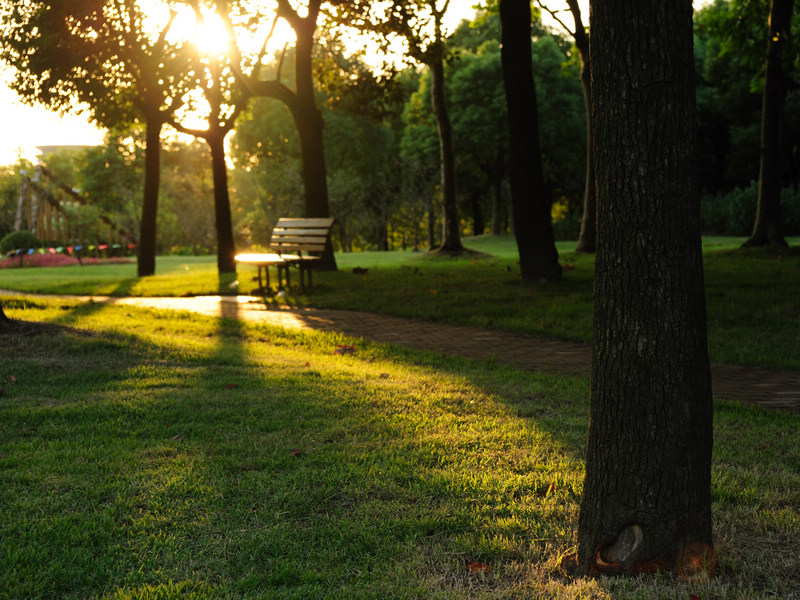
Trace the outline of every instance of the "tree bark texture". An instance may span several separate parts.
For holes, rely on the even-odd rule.
[[[429,66],[431,74],[431,92],[433,112],[437,125],[440,147],[441,175],[441,188],[443,207],[443,236],[440,251],[457,252],[463,249],[461,242],[459,217],[457,207],[455,153],[453,137],[453,130],[446,103],[444,65],[442,52],[437,52],[435,58],[430,61]]]
[[[532,70],[531,45],[531,15],[529,3],[516,0],[500,0],[502,52],[501,57],[508,111],[509,137],[509,177],[514,231],[519,253],[522,279],[527,282],[560,281],[562,274],[555,245],[551,215],[551,200],[545,186],[541,159],[536,91]]]
[[[591,66],[598,211],[598,242],[595,271],[593,349],[590,420],[584,489],[578,526],[579,566],[588,573],[630,573],[653,570],[676,570],[687,578],[713,568],[710,486],[712,443],[712,412],[696,169],[696,120],[692,42],[692,0],[592,0]]]
[[[212,160],[212,173],[214,188],[215,223],[217,238],[217,256],[218,270],[219,274],[236,272],[236,263],[234,259],[236,252],[233,229],[229,194],[227,169],[225,158],[224,140],[227,132],[221,129],[209,133],[206,140],[210,148]]]
[[[786,74],[782,64],[783,56],[790,37],[793,6],[793,0],[772,0],[771,4],[764,86],[762,98],[762,123],[760,147],[760,162],[759,185],[757,209],[753,232],[745,246],[760,246],[767,245],[781,247],[787,246],[782,230],[781,215],[781,121],[787,90]]]
[[[145,159],[144,189],[137,260],[137,273],[139,277],[149,276],[155,274],[157,214],[160,178],[160,135],[163,125],[163,121],[160,115],[146,115],[146,136]]]

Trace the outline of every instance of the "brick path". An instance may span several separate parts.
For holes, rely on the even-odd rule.
[[[591,363],[591,349],[589,345],[553,340],[530,335],[483,329],[466,326],[436,323],[376,314],[337,310],[294,308],[277,305],[266,306],[260,297],[230,297],[156,298],[104,298],[95,300],[165,309],[188,310],[208,315],[244,319],[278,326],[340,332],[365,339],[481,360],[492,359],[529,371],[588,377]],[[787,409],[800,413],[800,372],[722,365],[712,365],[712,383],[714,396],[775,408]]]

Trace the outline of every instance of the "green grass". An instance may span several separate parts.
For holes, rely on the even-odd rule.
[[[466,238],[465,245],[484,254],[462,258],[445,258],[410,252],[337,254],[339,272],[315,273],[315,288],[304,294],[294,286],[281,302],[299,305],[379,312],[415,318],[462,323],[483,327],[539,334],[556,338],[588,342],[591,338],[593,257],[574,254],[574,242],[558,243],[565,274],[564,281],[556,285],[526,286],[519,279],[515,243],[509,236]],[[743,238],[706,238],[704,242],[710,354],[714,362],[800,370],[800,264],[799,239],[789,240],[794,246],[788,253],[757,249],[739,250]],[[157,276],[137,279],[134,265],[0,270],[0,287],[28,292],[126,295],[130,296],[254,293],[256,268],[241,265],[237,280],[217,276],[215,257],[160,257],[157,263]],[[352,273],[355,266],[368,270],[363,274]]]
[[[558,571],[558,558],[574,547],[587,421],[588,381],[523,373],[505,367],[375,345],[330,334],[293,332],[227,320],[92,302],[7,298],[6,310],[23,324],[0,337],[0,574],[0,598],[128,599],[205,598],[399,598],[449,599],[568,598],[796,598],[800,583],[800,447],[796,444],[800,417],[723,403],[716,405],[713,491],[716,545],[722,570],[718,578],[691,584],[669,575],[635,579],[574,579]],[[342,357],[332,352],[342,342],[356,345],[356,354]],[[466,565],[474,561],[491,567],[487,573],[472,574]]]

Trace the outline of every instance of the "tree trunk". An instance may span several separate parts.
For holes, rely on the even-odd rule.
[[[492,195],[493,199],[492,212],[491,231],[492,235],[501,235],[503,232],[503,206],[502,183],[505,176],[505,151],[499,151],[496,159],[495,166],[492,170],[491,176],[492,182]]]
[[[433,111],[437,125],[440,147],[441,173],[441,188],[443,203],[443,237],[439,251],[456,252],[463,250],[460,238],[460,227],[456,195],[455,154],[453,136],[453,130],[446,104],[443,57],[441,53],[437,53],[436,59],[430,61],[429,65],[431,74],[431,91]]]
[[[576,252],[594,253],[596,249],[597,215],[597,208],[595,182],[595,170],[592,133],[593,129],[591,118],[592,109],[590,60],[589,51],[589,39],[584,28],[579,7],[577,0],[568,0],[568,4],[573,16],[576,30],[574,36],[581,62],[581,71],[580,75],[584,98],[587,130],[587,143],[585,187],[581,227]]]
[[[138,250],[137,273],[139,277],[149,276],[155,274],[157,216],[160,176],[160,135],[163,125],[163,121],[160,116],[146,115],[146,136],[145,159],[144,190]]]
[[[472,210],[473,224],[473,236],[479,236],[483,235],[485,228],[485,222],[481,205],[481,193],[477,190],[470,191],[470,205]]]
[[[793,0],[771,0],[770,21],[762,105],[762,118],[759,185],[757,211],[753,232],[745,246],[768,246],[787,247],[782,230],[781,217],[781,120],[787,89],[787,84],[782,62],[782,56],[790,38]]]
[[[590,420],[585,482],[578,527],[579,566],[588,573],[632,573],[657,569],[676,570],[687,577],[713,569],[710,485],[712,442],[712,404],[707,344],[696,164],[696,116],[692,46],[692,0],[592,0],[592,52],[593,115],[598,198],[598,243],[595,271],[595,303]]]
[[[528,282],[560,281],[562,273],[555,244],[551,216],[551,201],[545,188],[540,151],[536,90],[532,72],[531,43],[531,12],[529,3],[515,0],[500,0],[500,12],[502,27],[502,45],[501,56],[508,111],[509,135],[509,180],[511,192],[512,218],[519,253],[522,280]]]
[[[219,274],[236,273],[236,263],[234,259],[236,252],[232,222],[228,184],[228,175],[225,160],[224,140],[226,132],[221,130],[217,130],[209,133],[206,139],[210,147],[212,162],[212,171],[214,191],[215,222],[217,237],[217,261]]]
[[[1,302],[0,304],[0,331],[7,329],[13,321],[4,313],[3,307]]]
[[[300,139],[305,197],[305,218],[325,218],[330,216],[329,199],[323,137],[324,121],[321,113],[316,104],[313,81],[312,60],[314,32],[316,28],[316,15],[319,9],[320,1],[314,0],[313,21],[311,15],[304,19],[295,21],[297,39],[295,51],[295,80],[297,100],[295,108],[290,107],[297,127]],[[329,237],[324,253],[315,268],[333,271],[337,270],[332,244]]]

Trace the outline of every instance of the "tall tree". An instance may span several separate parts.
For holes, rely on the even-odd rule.
[[[783,247],[787,245],[783,234],[781,220],[781,119],[788,86],[788,75],[783,63],[787,61],[786,48],[789,43],[794,0],[772,0],[770,9],[768,38],[764,81],[760,154],[760,168],[757,212],[753,232],[744,246],[758,246],[767,245]]]
[[[551,215],[551,198],[545,187],[540,147],[536,89],[532,72],[531,45],[531,8],[529,2],[516,0],[501,0],[499,4],[502,27],[502,48],[501,55],[508,112],[509,140],[509,174],[514,232],[519,253],[522,279],[527,282],[557,281],[561,279],[562,273],[555,244]]]
[[[713,569],[711,501],[712,410],[696,175],[696,115],[692,47],[692,0],[592,0],[591,68],[593,88],[593,114],[598,200],[598,243],[595,271],[595,306],[590,418],[585,481],[578,528],[579,565],[589,573],[675,570],[690,577]]]
[[[0,13],[5,32],[0,41],[0,57],[15,68],[14,88],[27,102],[37,102],[60,112],[71,110],[76,100],[87,104],[94,120],[107,128],[136,120],[146,123],[145,178],[139,243],[138,276],[152,275],[155,271],[156,223],[160,170],[160,136],[164,124],[183,103],[182,99],[188,88],[182,67],[187,61],[187,44],[169,42],[169,32],[176,14],[172,11],[159,29],[150,34],[144,24],[148,17],[135,0],[88,0],[84,2],[58,2],[54,0],[32,0],[28,2],[6,3]]]
[[[316,102],[313,72],[313,61],[314,37],[323,0],[308,0],[304,16],[286,0],[277,0],[278,5],[276,17],[284,19],[292,28],[296,37],[294,53],[295,63],[295,90],[291,89],[280,81],[280,72],[274,80],[259,80],[260,70],[258,62],[253,73],[243,79],[249,91],[256,96],[264,96],[277,99],[284,103],[293,116],[300,140],[305,194],[305,217],[329,217],[330,213],[323,134],[324,120]],[[318,268],[336,271],[336,263],[330,241]]]
[[[382,8],[367,0],[351,0],[331,3],[337,6],[335,21],[356,29],[363,33],[371,32],[380,36],[385,47],[388,40],[399,37],[405,46],[406,55],[429,69],[431,85],[431,107],[436,122],[439,141],[443,227],[442,241],[438,251],[456,254],[462,250],[456,191],[456,168],[453,126],[450,119],[445,88],[445,61],[447,54],[444,25],[444,18],[450,5],[450,0],[413,0],[388,0]]]
[[[204,7],[196,0],[191,0],[190,4],[194,10],[196,22],[201,25],[210,20],[223,24],[228,38],[215,41],[218,47],[209,52],[199,52],[193,71],[198,78],[197,83],[205,101],[205,118],[207,127],[203,129],[188,127],[174,119],[169,122],[178,130],[206,141],[210,147],[214,190],[214,210],[217,239],[217,261],[219,274],[236,272],[236,264],[234,257],[236,253],[231,212],[227,167],[225,157],[225,138],[233,128],[238,116],[244,108],[249,97],[247,90],[236,77],[236,73],[246,71],[236,40],[236,28],[232,19],[228,1],[215,0],[211,7]],[[205,27],[213,32],[213,27]]]

